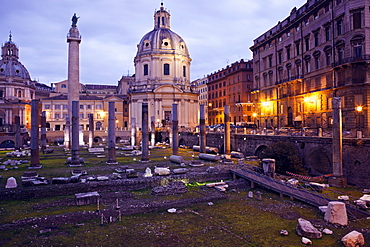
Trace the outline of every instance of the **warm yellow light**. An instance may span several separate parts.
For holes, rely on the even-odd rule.
[[[211,107],[212,107],[212,103],[208,103],[208,106]]]
[[[105,116],[105,112],[104,111],[100,112],[101,119],[102,118],[106,117]]]
[[[253,117],[257,117],[257,113],[253,113],[252,115]]]
[[[116,120],[116,123],[119,123],[119,120]]]
[[[356,109],[357,112],[362,112],[363,108],[362,106],[357,106]]]
[[[304,98],[304,102],[306,102],[306,103],[310,101],[310,99],[308,98]]]
[[[270,102],[262,102],[262,106],[265,107],[269,107],[270,106]]]

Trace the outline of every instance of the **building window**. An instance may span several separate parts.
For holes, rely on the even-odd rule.
[[[55,119],[59,119],[60,118],[60,114],[56,113],[55,115]]]
[[[342,62],[344,58],[344,46],[340,46],[338,47],[337,48],[338,58],[338,62],[341,63],[342,63]]]
[[[186,66],[183,66],[183,77],[186,77]]]
[[[163,72],[165,76],[166,75],[170,75],[170,65],[168,64],[164,64],[163,70],[165,71]]]
[[[343,31],[342,29],[343,27],[343,21],[342,20],[338,20],[337,23],[336,27],[337,25],[337,36],[342,35]]]
[[[310,57],[306,57],[305,59],[305,63],[306,73],[310,73],[311,72]]]
[[[80,109],[84,109],[84,105],[80,105],[79,107]]]
[[[60,131],[61,130],[60,125],[55,125],[55,129],[56,131]]]
[[[354,12],[352,16],[353,22],[353,29],[358,29],[362,28],[362,15],[361,11],[356,11],[358,12]]]
[[[282,51],[278,51],[278,63],[281,64],[282,62]]]
[[[80,113],[80,119],[83,119],[84,118],[84,114],[82,113]]]
[[[355,41],[353,44],[353,56],[356,58],[361,58],[362,56],[362,42],[360,41]]]
[[[102,105],[101,104],[97,104],[96,107],[96,109],[100,110],[101,108],[102,110]]]
[[[308,51],[309,51],[310,47],[309,49],[309,37],[306,37],[305,40],[305,50]]]
[[[331,65],[331,50],[330,52],[328,51],[325,52],[326,60],[326,64],[327,66]]]
[[[290,46],[286,47],[287,60],[291,59],[291,53]]]
[[[60,105],[56,105],[54,106],[55,110],[60,110]]]
[[[325,30],[325,40],[328,41],[331,39],[331,28],[330,27],[326,27]]]
[[[61,87],[62,88],[66,88],[67,87],[66,84],[62,84]]]
[[[50,109],[50,105],[48,104],[46,104],[45,107],[45,109]]]
[[[147,76],[148,74],[148,64],[144,64],[143,67],[144,72],[144,76]]]
[[[91,105],[87,105],[87,109],[91,109]]]
[[[270,56],[268,57],[269,63],[269,68],[273,67],[272,66],[272,56]]]
[[[320,67],[320,61],[319,57],[315,57],[315,69],[319,69]]]
[[[297,77],[300,77],[301,73],[301,68],[300,64],[297,64],[296,67],[297,73]]]
[[[296,44],[296,55],[300,55],[300,40],[299,42],[296,42],[295,46]]]
[[[63,110],[64,110],[68,109],[68,105],[63,105]]]
[[[316,32],[314,35],[315,48],[316,47],[319,45],[319,32]]]

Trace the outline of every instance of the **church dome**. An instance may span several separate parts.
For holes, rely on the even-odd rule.
[[[31,80],[30,75],[28,71],[22,63],[18,61],[19,55],[18,57],[19,50],[17,46],[13,43],[11,39],[11,35],[10,34],[9,40],[2,47],[2,56],[1,54],[2,59],[0,61],[0,76],[13,77],[18,77],[22,79]]]
[[[154,29],[143,36],[137,47],[138,47],[137,56],[140,56],[148,54],[178,54],[183,56],[190,57],[185,41],[183,40],[181,36],[171,30],[170,29],[170,15],[168,11],[162,6],[159,11],[158,9],[154,16]]]

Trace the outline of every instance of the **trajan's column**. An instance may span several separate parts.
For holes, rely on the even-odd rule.
[[[78,18],[75,13],[72,18],[72,23],[71,27],[67,36],[67,43],[69,44],[68,53],[68,98],[69,120],[73,119],[72,118],[72,101],[79,101],[79,46],[81,42],[81,37],[78,29],[77,28],[77,24]]]

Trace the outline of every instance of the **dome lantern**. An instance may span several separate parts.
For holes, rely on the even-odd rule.
[[[168,11],[163,7],[163,3],[162,1],[160,9],[155,12],[154,17],[154,27],[155,29],[162,28],[170,29],[170,15]]]

